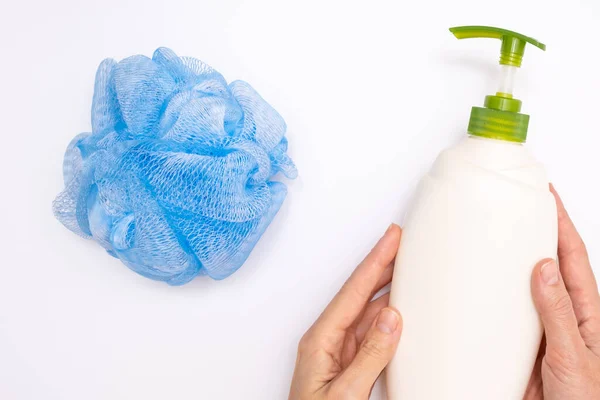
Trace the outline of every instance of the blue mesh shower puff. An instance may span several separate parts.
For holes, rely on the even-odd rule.
[[[53,202],[54,214],[65,227],[85,238],[92,238],[131,269],[144,276],[176,285],[187,283],[199,274],[221,280],[236,271],[244,262],[279,209],[286,195],[286,185],[272,180],[279,171],[292,180],[297,174],[294,164],[287,155],[286,125],[282,117],[245,82],[237,81],[228,84],[218,72],[196,59],[176,56],[170,49],[159,48],[151,59],[139,55],[128,58],[118,63],[111,59],[104,60],[97,71],[92,109],[92,133],[83,133],[74,138],[67,149],[64,160],[65,190]]]

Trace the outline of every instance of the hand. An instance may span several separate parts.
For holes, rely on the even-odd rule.
[[[290,400],[353,399],[368,399],[373,386],[379,375],[394,355],[402,331],[402,321],[398,310],[387,307],[390,294],[371,300],[377,292],[391,281],[393,270],[393,264],[399,245],[401,230],[397,225],[391,225],[385,234],[355,271],[318,319],[302,338],[299,345],[297,359],[289,397]]]
[[[591,400],[600,399],[600,298],[597,285],[584,244],[568,215],[561,200],[552,186],[551,188],[557,202],[559,231],[558,251],[559,265],[552,260],[543,260],[534,270],[532,280],[532,290],[535,303],[545,329],[545,337],[524,400]]]

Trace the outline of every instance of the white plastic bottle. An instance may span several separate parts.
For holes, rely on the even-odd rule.
[[[396,354],[387,371],[388,399],[393,400],[522,400],[538,351],[542,335],[542,327],[533,303],[530,287],[532,268],[543,258],[555,258],[557,249],[557,228],[556,207],[543,166],[532,157],[524,145],[529,117],[519,113],[521,102],[512,98],[512,76],[521,63],[525,42],[544,48],[540,43],[517,33],[490,27],[462,27],[450,29],[458,37],[499,37],[503,42],[501,61],[506,77],[498,94],[486,97],[486,108],[473,107],[468,136],[457,145],[441,153],[430,171],[421,182],[405,223],[392,286],[390,304],[402,312],[404,323],[403,335]]]

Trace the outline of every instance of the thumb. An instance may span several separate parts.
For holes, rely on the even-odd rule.
[[[572,360],[578,353],[583,343],[579,330],[572,302],[561,275],[558,265],[554,260],[547,259],[540,262],[534,269],[532,280],[532,291],[534,302],[542,321],[545,331],[547,346],[546,357],[551,358],[557,356],[560,361]]]
[[[394,309],[389,307],[381,310],[366,335],[353,361],[341,375],[331,388],[335,391],[339,390],[346,395],[350,394],[358,398],[367,398],[374,384],[378,377],[394,355],[401,335],[402,327],[402,319],[400,313]]]

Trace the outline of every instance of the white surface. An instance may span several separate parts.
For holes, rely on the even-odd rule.
[[[531,271],[541,259],[556,257],[558,235],[556,202],[548,187],[548,181],[544,166],[536,161],[524,145],[470,136],[443,152],[420,183],[409,212],[406,217],[391,290],[390,305],[402,311],[403,323],[402,341],[387,371],[388,398],[395,400],[522,400],[538,354],[543,331],[531,294]]]
[[[115,0],[92,2],[71,0],[1,2],[0,44],[3,52],[0,73],[3,151],[0,163],[3,257],[0,284],[0,397],[10,399],[286,399],[298,340],[391,220],[399,221],[413,187],[441,149],[457,141],[466,129],[470,108],[496,89],[499,42],[486,40],[456,41],[446,28],[466,24],[498,25],[534,36],[549,45],[547,53],[528,48],[515,93],[532,117],[529,146],[545,165],[588,244],[595,267],[600,269],[600,219],[598,97],[600,87],[597,58],[600,5],[596,0],[562,1],[507,1],[501,5],[480,0],[430,1],[250,1]],[[243,269],[222,283],[200,278],[178,289],[137,276],[95,245],[68,232],[51,216],[50,203],[61,188],[62,151],[75,134],[90,129],[89,114],[95,68],[104,57],[122,58],[137,53],[149,55],[162,44],[181,54],[195,56],[217,68],[228,79],[246,79],[284,116],[289,126],[290,152],[299,166],[300,178],[292,183],[286,204]]]

